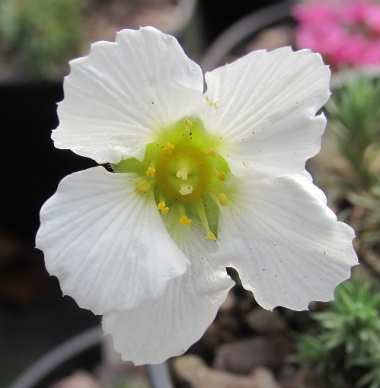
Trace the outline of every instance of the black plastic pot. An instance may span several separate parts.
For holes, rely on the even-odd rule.
[[[100,363],[101,359],[101,341],[104,333],[100,327],[95,327],[85,331],[60,345],[55,348],[42,357],[29,368],[15,381],[8,388],[47,388],[53,383],[69,375],[79,369],[93,370],[96,365]],[[151,388],[174,388],[168,370],[167,363],[156,365],[146,365]]]
[[[252,39],[259,33],[265,29],[272,27],[285,22],[295,24],[291,15],[291,11],[297,1],[289,0],[276,3],[261,9],[246,16],[236,22],[223,32],[210,46],[201,61],[201,66],[204,72],[213,70],[217,67],[225,64],[225,59],[228,55],[233,53],[248,40]]]
[[[39,211],[42,205],[55,191],[60,180],[69,173],[96,165],[92,160],[80,157],[67,150],[56,150],[51,139],[51,130],[57,127],[56,103],[63,99],[62,83],[50,83],[48,84],[0,84],[1,133],[0,153],[3,166],[2,175],[2,188],[0,192],[0,228],[9,233],[33,244],[39,224]]]

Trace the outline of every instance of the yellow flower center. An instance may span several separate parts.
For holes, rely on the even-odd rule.
[[[217,231],[217,224],[219,209],[216,203],[228,207],[228,201],[225,184],[230,171],[226,162],[218,152],[220,145],[220,139],[209,135],[199,120],[193,122],[186,118],[175,124],[170,129],[164,128],[155,141],[147,145],[144,160],[139,162],[136,158],[125,159],[116,165],[112,165],[114,170],[119,173],[134,172],[141,176],[141,180],[137,184],[137,189],[141,196],[153,191],[158,210],[164,216],[169,212],[177,212],[179,223],[190,227],[194,218],[198,218],[201,222],[206,231],[206,240],[216,241]]]

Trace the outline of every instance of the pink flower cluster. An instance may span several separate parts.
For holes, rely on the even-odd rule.
[[[299,23],[297,30],[297,43],[300,48],[309,48],[322,54],[328,63],[335,67],[347,66],[352,67],[360,67],[380,64],[380,4],[367,0],[325,0],[327,1],[319,0],[297,4],[294,9],[293,15]]]

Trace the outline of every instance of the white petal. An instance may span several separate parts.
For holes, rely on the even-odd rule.
[[[103,324],[105,332],[113,335],[115,349],[122,354],[123,360],[131,360],[136,364],[155,364],[160,363],[172,356],[180,355],[202,336],[205,330],[214,319],[219,307],[226,297],[229,290],[233,283],[226,273],[225,268],[218,267],[210,258],[210,254],[216,250],[216,243],[207,241],[203,229],[194,223],[190,228],[181,224],[181,232],[175,231],[175,238],[182,250],[191,261],[191,265],[183,276],[172,280],[169,285],[163,297],[158,301],[147,302],[140,307],[133,311],[115,311],[104,315]]]
[[[231,64],[217,69],[206,75],[207,90],[205,94],[209,103],[204,98],[204,107],[202,111],[202,118],[206,128],[223,140],[220,152],[225,158],[236,176],[241,176],[247,172],[256,176],[279,176],[302,171],[306,160],[317,153],[320,148],[320,139],[326,124],[324,116],[315,116],[316,112],[324,105],[330,95],[329,90],[330,71],[323,63],[319,54],[314,54],[307,50],[293,52],[288,46],[270,52],[256,51],[251,53]],[[211,105],[216,102],[217,108]]]
[[[157,133],[167,126],[172,125],[184,116],[192,114],[203,93],[203,76],[200,68],[186,56],[176,39],[151,27],[146,27],[139,30],[124,30],[118,33],[115,43],[102,41],[93,44],[89,56],[71,61],[71,74],[65,79],[64,86],[65,98],[58,108],[60,124],[52,136],[57,148],[69,148],[76,153],[93,159],[100,163],[112,162],[117,163],[127,155],[142,159],[145,151],[145,144],[153,141]]]
[[[139,180],[135,174],[111,174],[102,167],[98,167],[72,174],[62,180],[56,193],[44,205],[41,211],[41,225],[37,237],[37,247],[44,251],[46,266],[50,274],[59,278],[63,292],[75,298],[79,306],[90,309],[96,314],[102,314],[115,309],[132,309],[148,300],[157,300],[162,296],[170,280],[184,273],[189,262],[168,234],[154,202],[152,190],[143,196],[136,190],[136,185]]]
[[[220,226],[220,249],[218,254],[229,260],[229,264],[237,269],[244,287],[253,292],[258,303],[266,309],[272,309],[277,306],[282,306],[297,310],[307,309],[309,302],[313,300],[328,301],[333,299],[333,290],[341,282],[350,276],[350,267],[357,264],[357,258],[352,246],[354,232],[348,225],[336,221],[336,216],[326,205],[326,197],[313,183],[307,172],[284,177],[253,181],[240,179],[239,182],[233,182],[237,194],[229,196],[229,206],[221,207]]]

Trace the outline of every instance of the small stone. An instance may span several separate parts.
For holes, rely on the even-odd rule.
[[[295,347],[294,342],[284,335],[278,335],[267,337],[255,337],[230,343],[222,346],[217,350],[214,365],[215,369],[236,373],[248,374],[253,369],[260,366],[264,366],[273,369],[281,367],[285,364],[286,357],[295,351]]]
[[[95,379],[92,375],[87,372],[83,371],[78,371],[53,385],[51,388],[101,388],[99,381]]]
[[[268,369],[264,367],[257,367],[251,371],[251,376],[256,380],[257,386],[257,387],[262,388],[281,388],[277,383],[272,372]]]
[[[236,298],[234,294],[230,291],[226,299],[220,307],[219,309],[219,313],[223,312],[230,312],[236,305]]]
[[[251,375],[245,376],[237,375],[230,373],[219,371],[209,368],[199,356],[191,355],[187,355],[173,359],[173,364],[174,370],[179,377],[189,383],[194,388],[280,388],[276,382],[271,372],[265,368],[258,368],[252,371]]]
[[[301,388],[305,386],[305,377],[309,371],[307,367],[296,368],[295,366],[291,365],[285,365],[278,371],[277,376],[278,381],[282,388]]]
[[[266,310],[260,307],[257,307],[252,311],[248,313],[245,319],[250,328],[257,332],[261,334],[270,334],[282,332],[286,330],[287,326],[285,321],[282,317],[277,311],[278,310],[270,311]]]

